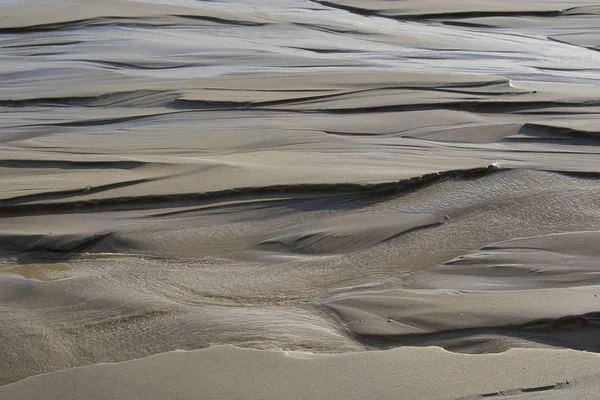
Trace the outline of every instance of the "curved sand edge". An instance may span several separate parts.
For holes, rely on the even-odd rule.
[[[0,388],[0,398],[17,400],[45,398],[76,399],[295,399],[362,399],[366,398],[389,399],[433,399],[476,398],[498,392],[493,397],[560,399],[565,398],[592,399],[596,395],[600,381],[600,355],[569,350],[547,350],[513,349],[501,354],[473,355],[451,353],[437,347],[417,348],[406,347],[383,351],[321,355],[306,353],[275,352],[237,348],[226,344],[195,351],[166,353],[132,361],[115,364],[101,364],[35,376]]]

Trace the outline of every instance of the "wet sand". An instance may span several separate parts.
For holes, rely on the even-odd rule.
[[[0,398],[39,398],[42,392],[73,399],[77,390],[94,398],[163,397],[161,389],[185,399],[202,390],[208,398],[261,398],[304,397],[303,391],[291,393],[288,387],[314,381],[314,398],[352,397],[359,392],[379,398],[472,398],[496,391],[519,398],[590,397],[597,388],[600,317],[600,158],[599,149],[600,7],[589,1],[315,1],[289,0],[270,2],[159,0],[109,0],[101,4],[82,0],[0,1],[0,268],[0,385]],[[247,377],[228,388],[226,376],[212,370],[210,381],[195,382],[213,362],[235,367],[235,375]],[[180,375],[180,380],[163,379],[150,386],[121,380],[122,368],[135,377]],[[306,365],[280,351],[301,351]],[[570,367],[560,374],[554,356]],[[82,382],[76,389],[63,383],[75,379]],[[420,371],[399,379],[397,371]],[[378,376],[365,377],[378,364]],[[460,378],[447,371],[466,370]],[[526,390],[552,385],[552,390]]]

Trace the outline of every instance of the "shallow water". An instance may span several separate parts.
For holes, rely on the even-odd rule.
[[[472,353],[500,352],[512,347],[544,347],[599,351],[600,163],[599,151],[600,8],[589,1],[467,1],[443,3],[426,1],[270,1],[110,0],[101,3],[81,0],[23,1],[0,1],[0,175],[0,383],[10,383],[32,375],[97,363],[123,361],[178,349],[198,349],[221,343],[263,349],[345,352],[404,346],[441,346],[454,351]]]

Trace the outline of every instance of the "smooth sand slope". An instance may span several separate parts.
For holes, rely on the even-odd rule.
[[[380,399],[454,399],[473,400],[482,398],[515,399],[597,399],[598,375],[588,375],[590,371],[596,370],[599,356],[595,354],[581,354],[571,351],[550,351],[512,350],[500,355],[473,356],[450,353],[437,348],[416,349],[406,348],[394,350],[333,355],[317,355],[299,352],[268,352],[219,346],[200,351],[167,353],[121,364],[103,364],[29,378],[18,383],[0,387],[0,395],[10,399],[59,398],[67,400],[84,398],[103,399],[125,398],[130,399],[162,398],[177,399],[216,399],[233,398],[256,399],[303,399],[307,398],[324,399],[344,398],[349,399],[375,398]]]

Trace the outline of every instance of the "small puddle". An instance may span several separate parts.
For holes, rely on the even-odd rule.
[[[17,275],[27,279],[35,279],[41,281],[51,281],[60,279],[65,277],[65,273],[69,268],[66,264],[56,263],[51,263],[49,264],[28,264],[4,267],[0,263],[0,277],[11,275]]]

